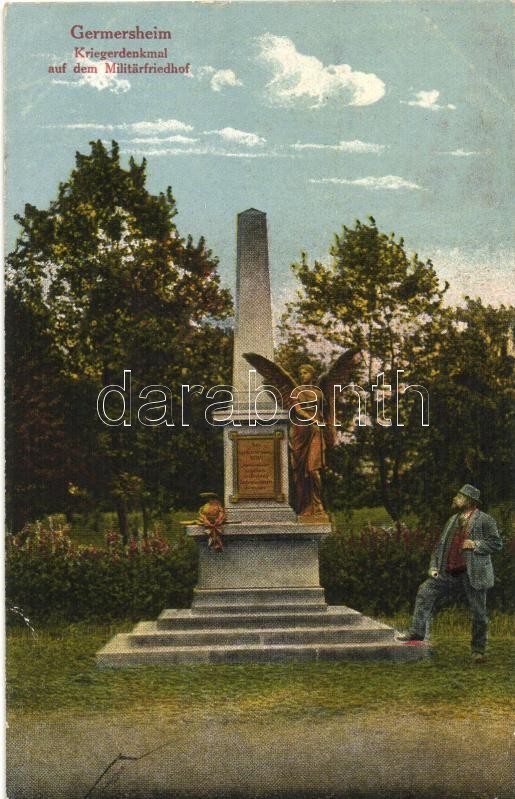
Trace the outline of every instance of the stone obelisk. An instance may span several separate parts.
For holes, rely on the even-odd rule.
[[[276,402],[271,393],[263,388],[263,380],[244,358],[242,354],[252,352],[273,360],[273,330],[266,213],[252,208],[239,214],[237,220],[237,282],[232,384],[235,398],[233,425],[224,428],[224,445],[225,503],[229,521],[258,523],[285,522],[296,522],[296,517],[289,501],[288,415]]]
[[[237,220],[237,263],[236,314],[234,335],[233,368],[232,384],[237,394],[243,399],[248,392],[249,380],[249,364],[243,357],[243,353],[255,352],[273,361],[273,330],[268,252],[267,222],[265,213],[252,208],[239,214]],[[262,382],[260,375],[256,374],[255,384],[259,386]]]

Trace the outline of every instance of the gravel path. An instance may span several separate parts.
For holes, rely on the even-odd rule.
[[[320,719],[255,721],[245,722],[220,718],[188,719],[167,718],[154,710],[145,715],[92,715],[83,718],[58,715],[14,716],[7,731],[7,794],[10,799],[83,799],[107,766],[121,754],[139,759],[118,760],[87,797],[125,797],[133,799],[237,798],[353,799],[379,797],[401,799],[434,797],[440,799],[508,799],[512,794],[509,753],[514,734],[507,721],[478,715],[475,719],[429,719],[412,715],[383,716],[353,715]]]

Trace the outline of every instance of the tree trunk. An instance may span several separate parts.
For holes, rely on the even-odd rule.
[[[118,519],[118,523],[120,535],[123,543],[125,546],[128,542],[128,527],[127,504],[125,497],[117,497],[116,502],[116,507]]]
[[[395,503],[391,501],[391,497],[390,488],[387,477],[387,469],[384,457],[380,454],[378,454],[378,462],[380,481],[382,502],[386,510],[395,523],[398,528],[399,524],[399,513]]]
[[[143,537],[146,538],[148,537],[149,527],[149,516],[148,509],[144,500],[142,500],[141,503],[142,514],[143,526]]]

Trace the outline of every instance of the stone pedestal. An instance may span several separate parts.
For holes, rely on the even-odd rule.
[[[193,526],[187,526],[187,535],[195,539],[199,545],[199,589],[276,588],[294,587],[298,588],[319,587],[318,545],[331,531],[331,525],[326,521],[311,522],[305,517],[300,523],[290,503],[288,413],[265,403],[245,407],[239,406],[233,417],[234,424],[224,429],[224,500],[228,521],[223,530],[224,548],[222,552],[214,552],[208,547],[205,529]],[[259,425],[259,421],[273,416],[274,425]],[[215,420],[224,414],[215,414]]]
[[[295,523],[226,524],[223,535],[224,547],[223,552],[216,552],[208,547],[205,531],[201,528],[193,526],[187,527],[187,534],[196,540],[199,546],[199,575],[198,588],[203,590],[222,589],[271,588],[320,588],[318,552],[320,540],[329,532],[326,526],[299,525]]]

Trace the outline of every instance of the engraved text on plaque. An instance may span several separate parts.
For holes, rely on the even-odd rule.
[[[283,433],[277,432],[271,435],[253,435],[249,436],[232,433],[230,436],[233,441],[234,493],[230,500],[234,502],[244,499],[272,499],[278,501],[285,501],[280,489],[280,439]]]

